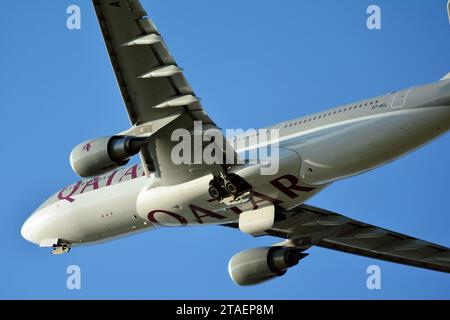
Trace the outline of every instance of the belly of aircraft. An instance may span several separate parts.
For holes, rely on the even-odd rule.
[[[212,224],[224,224],[237,221],[242,212],[254,210],[266,206],[274,205],[287,209],[294,207],[304,202],[318,192],[321,188],[308,186],[301,183],[299,178],[300,168],[300,159],[297,153],[291,150],[283,149],[280,153],[280,164],[278,172],[273,175],[261,175],[261,167],[257,165],[245,166],[233,172],[247,181],[253,187],[253,195],[248,201],[235,203],[226,201],[220,202],[211,198],[207,192],[211,176],[207,176],[175,186],[161,186],[153,187],[149,185],[140,192],[137,199],[137,211],[142,219],[146,219],[156,225],[171,226],[178,226]]]
[[[211,174],[179,185],[167,186],[162,186],[160,181],[153,175],[149,178],[143,177],[96,190],[89,191],[72,197],[72,201],[62,200],[43,210],[38,214],[52,216],[51,227],[44,229],[45,234],[39,236],[44,239],[62,239],[74,245],[108,240],[160,226],[183,226],[217,224],[224,224],[237,221],[241,213],[247,211],[273,205],[280,208],[289,209],[295,207],[304,202],[320,191],[323,187],[309,186],[301,183],[299,178],[300,168],[300,158],[297,153],[283,148],[280,152],[280,164],[278,172],[274,175],[261,175],[260,166],[256,165],[239,167],[235,172],[249,182],[253,188],[253,197],[247,201],[241,203],[219,202],[211,198],[208,193],[208,186],[211,179]]]

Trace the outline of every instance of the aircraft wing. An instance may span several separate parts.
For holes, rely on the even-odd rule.
[[[445,247],[355,220],[342,215],[319,208],[307,205],[301,205],[293,209],[279,213],[273,228],[267,230],[265,234],[288,239],[278,245],[297,247],[307,249],[312,246],[316,246],[372,258],[433,270],[450,273],[450,249]]]
[[[160,34],[138,0],[93,0],[94,7],[120,91],[130,119],[132,127],[122,134],[151,136],[153,140],[149,148],[140,154],[147,169],[158,173],[162,179],[164,184],[174,184],[193,179],[195,174],[201,175],[211,169],[204,166],[191,167],[173,165],[170,156],[171,145],[170,136],[173,130],[179,128],[192,129],[195,121],[202,121],[203,127],[214,128],[216,127],[203,108],[198,98],[185,78],[182,70],[177,64],[167,48]]]

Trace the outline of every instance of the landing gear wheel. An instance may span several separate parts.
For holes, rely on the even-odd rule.
[[[208,190],[209,194],[213,199],[217,200],[221,200],[221,196],[220,191],[216,186],[212,185],[211,185]]]
[[[243,178],[233,173],[229,174],[223,174],[223,173],[216,176],[210,181],[208,191],[209,195],[215,200],[221,202],[226,200],[227,203],[242,203],[247,201],[251,198],[252,194],[252,189],[251,185],[246,182]]]
[[[209,195],[215,200],[221,201],[223,198],[227,196],[227,193],[222,184],[220,180],[216,178],[214,178],[214,179],[210,181],[208,191]]]
[[[226,182],[225,186],[225,190],[231,195],[236,195],[238,193],[238,189],[236,185],[233,182],[229,181],[227,182]]]

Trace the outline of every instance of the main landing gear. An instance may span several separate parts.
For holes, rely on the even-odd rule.
[[[252,188],[250,184],[246,182],[243,178],[235,174],[226,174],[220,173],[213,178],[210,182],[208,191],[210,196],[214,199],[220,202],[227,199],[231,202],[239,201],[245,199],[250,198],[252,194]]]

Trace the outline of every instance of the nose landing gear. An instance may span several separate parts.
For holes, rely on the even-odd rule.
[[[220,173],[213,178],[210,182],[208,191],[210,196],[214,199],[220,202],[224,201],[226,199],[230,202],[234,202],[249,198],[251,197],[252,193],[252,188],[250,184],[246,182],[243,178],[235,174],[226,174]]]
[[[51,254],[57,255],[67,253],[71,250],[70,244],[63,242],[59,240],[57,244],[53,245],[53,250],[52,248]]]

